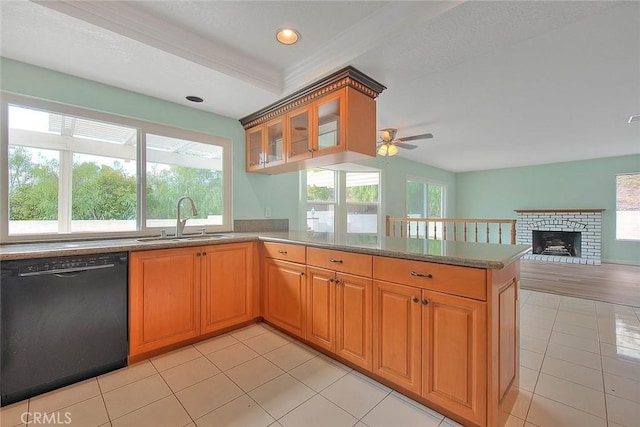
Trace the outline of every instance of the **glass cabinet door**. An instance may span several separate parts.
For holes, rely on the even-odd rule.
[[[317,127],[315,130],[317,133],[317,151],[335,151],[343,142],[341,139],[341,114],[344,114],[341,110],[341,93],[337,93],[335,96],[320,103],[316,104],[317,122]]]
[[[287,123],[288,133],[287,156],[288,160],[298,160],[311,157],[311,143],[310,138],[311,122],[310,107],[304,107],[295,111],[289,115]]]
[[[264,129],[263,125],[247,131],[247,144],[246,148],[247,164],[247,170],[254,170],[263,167],[264,160],[263,149],[263,141]]]
[[[267,148],[265,164],[266,167],[281,163],[284,163],[284,156],[283,119],[278,119],[266,124],[267,132]]]

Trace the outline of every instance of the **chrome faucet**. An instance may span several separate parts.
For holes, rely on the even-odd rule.
[[[191,205],[192,212],[194,216],[198,215],[196,207],[192,198],[188,196],[183,196],[178,199],[177,206],[177,212],[176,233],[176,237],[180,237],[183,235],[183,231],[187,222],[188,218],[185,218],[183,221],[181,218],[181,202],[185,199],[189,200]]]

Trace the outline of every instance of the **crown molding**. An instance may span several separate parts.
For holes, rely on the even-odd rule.
[[[283,93],[284,84],[282,73],[273,67],[260,61],[253,60],[229,47],[197,35],[175,25],[168,23],[142,11],[129,2],[49,0],[31,0],[32,2],[132,39],[213,70],[256,86],[278,95]]]

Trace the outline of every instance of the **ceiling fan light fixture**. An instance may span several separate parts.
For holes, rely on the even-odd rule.
[[[276,40],[282,44],[289,45],[295,44],[301,37],[301,34],[296,30],[292,28],[287,27],[278,29],[276,33]]]
[[[388,152],[388,148],[387,144],[383,144],[378,147],[377,154],[381,156],[386,156]]]
[[[398,149],[396,145],[390,144],[388,147],[387,151],[387,155],[389,156],[393,156],[397,154],[398,153]]]

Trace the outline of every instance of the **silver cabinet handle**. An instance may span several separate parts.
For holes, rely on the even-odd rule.
[[[329,258],[329,261],[333,263],[343,263],[343,260],[339,259]]]
[[[413,271],[410,272],[411,276],[423,278],[431,278],[433,277],[432,274],[427,273],[427,274],[420,273]]]
[[[279,253],[284,255],[288,253],[286,250],[278,250],[278,254]]]

